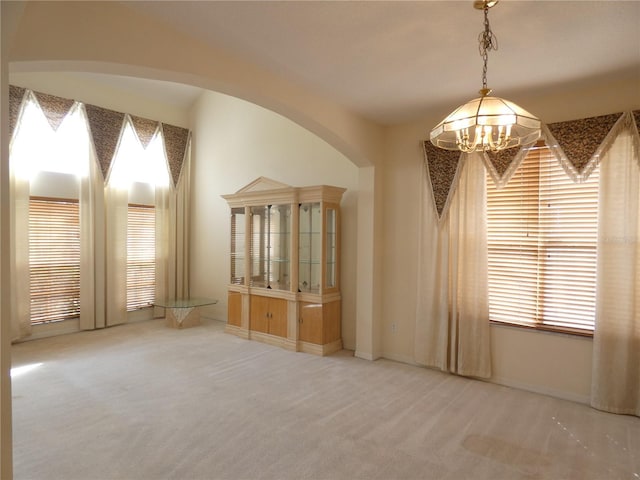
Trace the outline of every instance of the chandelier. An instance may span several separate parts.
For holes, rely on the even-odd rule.
[[[483,60],[482,87],[479,91],[480,97],[472,100],[459,107],[431,130],[430,141],[437,147],[449,150],[458,150],[469,153],[476,151],[498,151],[521,145],[528,145],[540,137],[540,120],[514,103],[499,97],[489,96],[492,90],[487,87],[487,64],[489,51],[498,49],[497,39],[490,28],[488,16],[489,11],[498,1],[476,0],[473,7],[484,11],[484,29],[479,36],[479,51]]]

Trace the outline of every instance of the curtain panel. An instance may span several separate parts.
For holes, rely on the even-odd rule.
[[[596,317],[594,337],[591,403],[593,407],[610,412],[640,416],[640,172],[638,151],[634,146],[633,133],[627,130],[618,136],[601,163],[599,201],[597,276],[596,297]]]
[[[429,197],[428,166],[423,170],[423,199],[421,203],[418,299],[415,344],[415,360],[420,364],[465,376],[487,378],[491,376],[490,334],[487,275],[486,193],[485,170],[481,154],[464,156],[458,163],[459,184],[442,221],[434,222],[433,213],[424,198]],[[436,223],[436,228],[430,227]]]
[[[30,296],[29,255],[28,242],[24,242],[28,235],[29,213],[29,188],[28,177],[19,162],[21,155],[27,145],[22,139],[15,140],[15,131],[21,129],[22,112],[29,97],[26,89],[10,86],[10,151],[17,151],[17,155],[10,157],[9,177],[10,199],[10,223],[12,232],[10,247],[10,274],[12,281],[10,286],[11,292],[11,333],[12,341],[31,335],[30,308]]]

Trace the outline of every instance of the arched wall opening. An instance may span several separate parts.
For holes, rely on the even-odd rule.
[[[381,297],[379,293],[382,228],[381,167],[384,156],[384,128],[366,120],[336,104],[282,78],[259,69],[210,46],[202,44],[162,23],[135,12],[118,2],[35,2],[26,4],[2,4],[2,53],[0,69],[2,103],[0,191],[3,201],[0,207],[0,220],[3,233],[1,246],[2,310],[2,332],[0,340],[1,373],[0,420],[0,442],[2,449],[0,471],[2,478],[11,478],[11,441],[10,342],[7,328],[10,278],[7,260],[10,225],[8,186],[8,71],[79,71],[125,75],[189,84],[241,98],[280,114],[318,136],[342,154],[357,167],[356,232],[357,243],[355,267],[356,282],[354,331],[356,356],[373,359],[380,355],[379,325]]]
[[[368,234],[363,241],[358,241],[359,220],[372,214],[371,195],[374,189],[375,167],[358,167],[344,155],[319,136],[282,115],[250,102],[205,89],[189,108],[180,108],[164,105],[155,98],[136,98],[136,94],[102,83],[96,83],[96,76],[83,76],[84,72],[97,73],[98,82],[112,82],[114,72],[139,73],[139,69],[120,66],[76,63],[72,66],[53,62],[21,62],[10,74],[10,82],[32,89],[190,128],[193,132],[193,199],[192,250],[194,259],[191,263],[192,295],[219,298],[218,306],[210,308],[210,317],[226,321],[226,291],[228,260],[224,254],[228,241],[228,209],[220,195],[232,193],[262,175],[295,186],[319,184],[337,185],[347,189],[342,202],[342,248],[343,340],[346,349],[357,350],[356,327],[359,309],[357,303],[370,303],[371,295],[363,296],[364,290],[359,281],[358,258],[372,237]],[[363,277],[372,278],[371,261],[359,262],[368,271]],[[157,75],[152,81],[177,77],[170,75]],[[371,312],[369,304],[359,310]],[[220,272],[214,278],[209,272]],[[375,358],[370,354],[365,354],[365,358]]]

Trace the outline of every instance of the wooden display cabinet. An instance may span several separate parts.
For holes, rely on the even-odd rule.
[[[261,177],[234,194],[223,196],[231,208],[230,277],[228,301],[228,321],[225,331],[248,339],[254,339],[293,350],[325,355],[341,349],[341,304],[339,285],[340,249],[340,202],[345,189],[331,186],[293,187]]]

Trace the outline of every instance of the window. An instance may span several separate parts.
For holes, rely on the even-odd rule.
[[[80,245],[79,206],[77,200],[65,200],[31,197],[29,204],[29,258],[31,313],[31,323],[36,324],[59,321],[80,317]]]
[[[497,189],[488,175],[487,186],[489,299],[491,320],[543,329],[590,335],[593,331],[595,312],[595,293],[598,191],[599,168],[595,169],[585,183],[576,183],[567,175],[547,146],[531,149],[505,188]]]
[[[18,177],[27,180],[32,180],[37,173],[43,171],[54,172],[76,176],[83,176],[88,174],[90,144],[88,133],[83,116],[79,108],[74,107],[62,122],[57,130],[53,130],[39,106],[33,99],[29,98],[22,113],[20,125],[11,147],[11,161]]]
[[[151,206],[129,204],[128,209],[127,234],[127,310],[130,311],[151,306],[155,297],[155,208]]]

